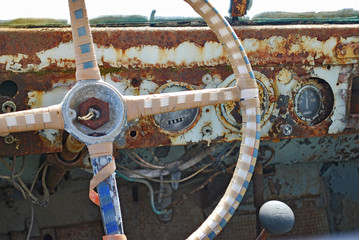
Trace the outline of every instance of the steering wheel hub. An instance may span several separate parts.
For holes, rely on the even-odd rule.
[[[114,140],[123,129],[126,124],[126,111],[124,102],[121,94],[112,86],[101,80],[89,80],[87,81],[79,81],[68,93],[63,100],[62,115],[63,113],[65,131],[71,132],[71,134],[75,137],[86,144],[90,145],[103,142],[109,142]],[[78,118],[88,114],[91,108],[96,110],[101,114],[96,120],[96,116],[87,120],[83,119],[79,120]]]

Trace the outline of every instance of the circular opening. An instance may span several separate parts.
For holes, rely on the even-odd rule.
[[[136,137],[137,135],[137,131],[133,131],[135,130],[132,131],[128,134],[132,137]]]
[[[13,97],[16,95],[18,91],[18,87],[16,83],[10,80],[6,81],[4,81],[0,86],[0,95],[4,96]]]
[[[53,237],[49,234],[47,234],[43,236],[43,240],[53,240]]]

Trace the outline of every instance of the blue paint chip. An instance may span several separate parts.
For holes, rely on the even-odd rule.
[[[258,149],[254,148],[253,153],[253,157],[256,158],[257,158],[258,154]]]
[[[208,233],[208,238],[212,240],[213,239],[217,236],[216,235],[214,231],[212,231],[209,235]]]
[[[91,61],[89,62],[84,62],[83,65],[84,69],[85,69],[93,68],[93,62]]]
[[[113,211],[114,210],[114,206],[113,206],[112,202],[108,204],[106,204],[101,206],[104,212]]]
[[[250,64],[249,60],[247,56],[243,57],[243,58],[246,64]]]
[[[252,79],[255,79],[255,76],[253,71],[250,71],[249,73]]]
[[[256,133],[256,140],[260,140],[260,132],[258,130]]]
[[[244,51],[244,49],[242,45],[241,44],[239,45],[240,51]]]
[[[77,10],[75,10],[75,15],[76,19],[84,18],[83,17],[83,10],[81,9]]]
[[[107,234],[109,235],[116,234],[120,231],[118,231],[118,227],[116,221],[114,221],[107,223],[106,226]]]
[[[249,183],[246,179],[243,185],[243,188],[247,189],[249,185]]]
[[[235,40],[239,40],[239,39],[235,33],[233,32],[232,31],[232,35]]]
[[[71,1],[76,2],[78,0],[73,0]]]
[[[218,14],[219,13],[214,7],[212,8],[215,13]]]
[[[222,229],[226,226],[227,222],[225,219],[222,219],[222,220],[219,224]]]
[[[256,115],[256,123],[261,123],[261,115]]]
[[[81,50],[81,53],[85,53],[90,52],[90,45],[88,44],[84,44],[80,46]]]
[[[237,210],[233,207],[230,207],[230,210],[229,208],[228,213],[232,215],[232,217],[235,212]]]
[[[249,169],[249,173],[253,174],[255,168],[252,164]]]
[[[244,197],[240,194],[239,193],[236,199],[236,201],[240,203],[243,198]]]
[[[223,23],[228,27],[229,25],[228,21],[225,19],[223,19]]]
[[[78,29],[78,33],[79,37],[87,35],[86,28],[85,27],[81,27],[79,28]]]

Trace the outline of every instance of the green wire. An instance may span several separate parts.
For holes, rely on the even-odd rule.
[[[163,210],[161,211],[157,210],[154,204],[154,194],[153,189],[151,185],[148,181],[143,179],[139,179],[131,178],[121,173],[117,170],[115,172],[117,176],[125,180],[130,182],[134,182],[141,183],[146,185],[150,193],[151,207],[154,213],[158,215],[163,215],[169,213],[165,210]]]

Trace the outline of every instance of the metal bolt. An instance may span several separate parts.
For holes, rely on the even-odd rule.
[[[78,113],[79,117],[78,119],[80,123],[94,130],[98,129],[109,121],[109,103],[106,102],[94,97],[92,97],[87,100],[79,105],[78,110],[79,108]],[[93,117],[83,119],[85,115],[86,116],[91,112],[93,113]]]
[[[2,111],[5,113],[11,112],[15,112],[16,110],[16,104],[12,101],[7,101],[3,103],[2,106]]]
[[[292,134],[293,129],[291,125],[289,124],[284,124],[280,126],[280,128],[284,135],[288,136]]]
[[[14,143],[15,141],[15,139],[13,135],[8,135],[4,138],[4,142],[9,145]]]
[[[202,133],[204,136],[207,135],[211,135],[213,131],[212,127],[208,126],[204,126],[202,129]]]
[[[346,51],[347,50],[343,49],[340,51],[341,55],[346,55]]]

